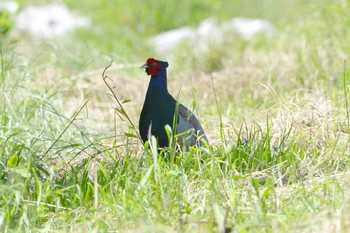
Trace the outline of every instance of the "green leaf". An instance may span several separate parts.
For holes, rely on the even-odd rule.
[[[253,178],[251,179],[252,185],[255,191],[257,196],[259,197],[260,193],[259,195],[259,180],[255,178]]]
[[[146,183],[149,179],[150,175],[153,170],[153,165],[151,165],[151,166],[148,170],[144,177],[142,179],[137,188],[137,192],[138,190],[139,192]]]
[[[138,136],[134,134],[130,133],[124,133],[125,136],[133,138],[138,138]]]
[[[126,99],[122,101],[122,104],[124,104],[132,101],[130,100],[132,99]]]
[[[15,153],[16,154],[11,155],[7,162],[7,166],[10,168],[16,167],[18,164],[19,158],[19,154]]]
[[[115,108],[115,110],[125,116],[126,115],[125,110],[121,108],[119,109],[120,108]]]

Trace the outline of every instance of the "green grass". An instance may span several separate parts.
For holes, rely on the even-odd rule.
[[[0,69],[0,232],[270,232],[348,232],[350,211],[349,108],[349,85],[350,23],[348,15],[349,4],[343,1],[235,1],[230,4],[225,1],[98,1],[67,1],[67,4],[77,12],[92,18],[94,26],[91,30],[81,30],[64,38],[47,41],[39,41],[13,31],[1,41]],[[278,33],[272,37],[257,37],[249,42],[233,37],[201,54],[190,53],[186,44],[177,51],[173,63],[169,68],[169,90],[187,106],[194,108],[204,127],[210,142],[210,146],[181,152],[172,147],[158,152],[153,141],[144,148],[129,121],[137,122],[149,78],[136,66],[155,54],[146,41],[152,36],[162,31],[186,25],[195,26],[210,16],[222,21],[234,16],[265,17],[276,25]],[[109,82],[122,106],[118,105],[103,81],[102,74],[112,58],[115,62],[106,72]],[[176,17],[182,11],[183,17]]]

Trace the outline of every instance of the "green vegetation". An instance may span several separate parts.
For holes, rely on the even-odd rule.
[[[92,18],[93,26],[54,40],[38,40],[12,30],[1,42],[0,61],[0,232],[266,232],[348,232],[350,228],[350,172],[349,60],[350,48],[350,32],[349,3],[345,1],[317,1],[237,0],[232,3],[218,0],[164,1],[80,1],[64,0],[66,4],[75,12]],[[271,21],[277,28],[276,35],[269,37],[259,36],[247,41],[237,37],[227,38],[223,44],[213,46],[204,54],[193,54],[185,44],[177,51],[169,69],[169,91],[188,106],[193,106],[209,138],[211,146],[180,152],[171,147],[158,153],[152,140],[144,149],[126,116],[136,125],[149,79],[137,66],[143,64],[148,57],[157,57],[148,43],[149,38],[162,31],[187,25],[196,26],[205,18],[212,17],[222,21],[236,16],[262,17]],[[106,72],[108,82],[122,106],[118,105],[103,81],[102,74],[112,58],[115,62]],[[23,2],[22,5],[45,2],[37,0]]]

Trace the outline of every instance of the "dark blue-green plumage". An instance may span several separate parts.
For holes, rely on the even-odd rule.
[[[173,131],[177,133],[183,133],[189,130],[193,129],[188,137],[183,137],[183,140],[179,143],[187,143],[187,145],[195,145],[200,146],[201,144],[200,138],[207,140],[204,131],[199,122],[192,112],[182,105],[177,103],[177,102],[169,93],[167,89],[167,77],[166,68],[168,67],[168,63],[150,58],[142,67],[146,69],[146,73],[152,76],[151,77],[143,106],[140,117],[139,128],[141,137],[144,142],[148,140],[149,132],[157,138],[160,147],[168,147],[168,137],[165,130],[166,125],[177,127]]]

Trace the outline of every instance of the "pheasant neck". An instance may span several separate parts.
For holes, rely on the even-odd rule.
[[[149,85],[150,87],[154,87],[161,88],[167,90],[167,76],[166,69],[161,69],[158,73],[157,75],[151,77],[151,79]]]

